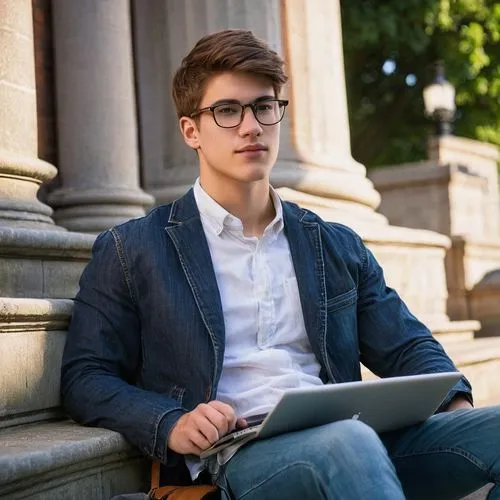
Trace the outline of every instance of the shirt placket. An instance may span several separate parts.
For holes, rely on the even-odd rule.
[[[260,349],[264,349],[268,347],[271,342],[275,332],[275,317],[274,304],[272,290],[272,269],[269,267],[266,256],[266,239],[262,238],[258,243],[254,255],[255,261],[255,271],[256,294],[258,303],[259,315],[259,320],[257,338],[257,344]]]

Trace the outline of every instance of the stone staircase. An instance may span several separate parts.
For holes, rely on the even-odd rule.
[[[148,463],[117,433],[101,429],[82,427],[68,420],[41,422],[6,428],[0,431],[0,497],[12,500],[30,499],[43,500],[107,500],[119,493],[145,491],[147,487],[149,470]]]
[[[441,325],[429,325],[434,337],[438,339],[454,362],[459,370],[463,372],[472,384],[475,403],[475,407],[496,404],[500,404],[500,387],[497,382],[500,371],[500,337],[478,338],[476,335],[481,326],[478,321],[468,320],[470,321],[454,321]]]
[[[498,383],[498,373],[500,373],[500,338],[482,338],[471,341],[463,341],[447,347],[447,352],[453,360],[460,371],[462,371],[472,384],[475,402],[475,406],[482,406],[496,404],[500,404],[500,387]]]
[[[114,495],[127,492],[146,491],[149,479],[149,463],[117,433],[106,430],[80,426],[68,420],[41,421],[18,425],[0,430],[0,497],[12,500],[68,500],[108,500]],[[463,329],[459,332],[450,330],[436,334],[458,366],[473,384],[477,406],[500,402],[500,392],[495,375],[500,368],[500,338],[482,339],[473,339],[473,332]],[[470,500],[486,498],[483,492],[470,497]],[[364,377],[368,378],[372,375],[364,368]]]
[[[3,352],[10,352],[9,363],[3,364],[0,380],[0,480],[0,498],[43,500],[65,499],[80,500],[107,500],[114,495],[126,492],[145,491],[149,478],[149,463],[118,434],[107,430],[83,427],[62,418],[59,406],[59,383],[58,376],[64,336],[71,309],[71,300],[44,300],[0,299],[4,321],[0,323],[0,344]],[[477,406],[500,402],[500,389],[496,381],[500,363],[500,338],[474,339],[474,332],[479,327],[476,321],[464,321],[432,326],[434,332],[458,366],[473,383]],[[364,377],[370,377],[369,371],[364,370]],[[22,361],[30,358],[30,364]],[[47,357],[50,350],[50,364]]]
[[[0,367],[0,498],[41,500],[58,499],[107,500],[114,495],[125,492],[144,491],[147,487],[149,472],[148,463],[118,434],[106,430],[81,427],[65,419],[59,405],[59,377],[61,356],[68,322],[72,308],[72,301],[65,299],[50,299],[0,298],[0,352],[4,353]],[[496,383],[500,362],[500,338],[474,338],[480,324],[475,321],[449,321],[444,311],[446,292],[443,259],[448,239],[425,231],[409,231],[402,228],[360,227],[366,241],[381,260],[389,282],[407,298],[411,308],[420,316],[427,311],[424,320],[443,344],[457,365],[472,382],[477,406],[500,402],[500,389]],[[52,294],[58,296],[72,296],[71,291],[65,291]],[[74,264],[81,268],[84,258]],[[46,285],[56,281],[43,278]],[[364,376],[371,376],[365,369]],[[13,289],[20,288],[14,282]],[[41,269],[50,269],[44,264]]]
[[[61,299],[40,299],[0,298],[0,352],[4,353],[0,367],[0,498],[48,500],[106,500],[119,493],[145,490],[149,474],[147,462],[118,434],[107,430],[82,427],[64,418],[59,399],[59,377],[62,351],[69,318],[72,310],[72,301]]]

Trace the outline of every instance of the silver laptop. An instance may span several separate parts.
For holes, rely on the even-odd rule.
[[[273,410],[252,425],[224,436],[201,454],[203,459],[241,440],[246,440],[268,438],[279,434],[330,423],[335,421],[354,418],[366,423],[380,433],[413,425],[424,421],[435,412],[451,388],[457,383],[461,376],[460,372],[444,372],[439,373],[396,377],[293,389],[285,391]]]

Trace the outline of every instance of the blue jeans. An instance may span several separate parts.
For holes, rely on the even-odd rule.
[[[466,409],[434,415],[424,423],[410,428],[378,435],[361,421],[347,420],[254,442],[241,449],[219,472],[216,482],[226,494],[238,499],[252,500],[307,499],[361,499],[380,500],[410,499],[441,500],[461,498],[490,482],[496,484],[487,497],[492,500],[500,498],[500,405],[470,410]]]

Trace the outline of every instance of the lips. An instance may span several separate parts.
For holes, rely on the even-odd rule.
[[[260,144],[251,144],[247,145],[242,148],[237,150],[236,152],[239,153],[251,152],[262,151],[267,151],[268,149],[266,145],[258,143]]]

